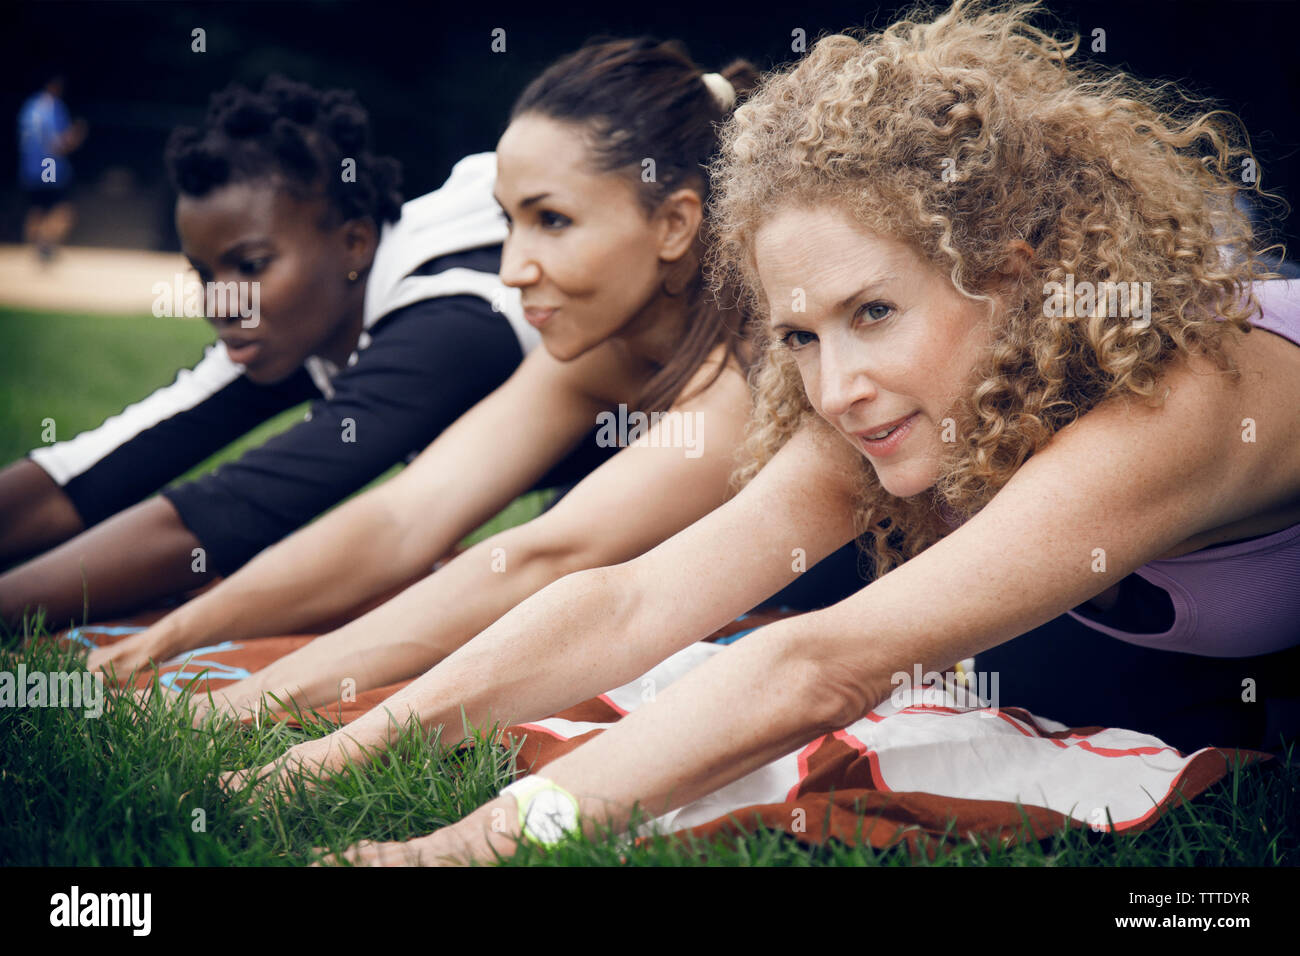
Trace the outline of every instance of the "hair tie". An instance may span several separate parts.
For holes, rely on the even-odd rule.
[[[735,101],[736,95],[734,86],[730,81],[719,73],[714,72],[703,74],[701,78],[721,110],[725,113],[731,109]]]

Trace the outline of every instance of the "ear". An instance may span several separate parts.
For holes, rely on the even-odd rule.
[[[374,221],[366,217],[359,217],[347,221],[341,225],[342,238],[344,245],[346,263],[351,268],[363,274],[372,264],[379,237],[377,227]]]
[[[663,200],[653,216],[659,235],[659,258],[665,262],[675,262],[682,258],[691,247],[697,237],[703,218],[703,204],[699,193],[689,188],[682,188],[675,191]]]

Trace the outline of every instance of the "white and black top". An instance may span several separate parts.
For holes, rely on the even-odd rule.
[[[28,453],[67,493],[87,528],[146,497],[266,419],[301,402],[314,400],[305,420],[207,475],[162,491],[206,550],[210,569],[230,575],[255,554],[290,533],[400,461],[412,459],[447,426],[506,379],[539,338],[523,320],[518,291],[503,287],[497,275],[506,225],[491,194],[495,176],[495,155],[486,152],[461,159],[441,189],[405,203],[399,223],[386,225],[366,285],[363,333],[345,368],[313,356],[289,378],[270,386],[250,382],[220,342],[207,347],[201,362],[178,373],[175,380],[86,433]],[[351,419],[351,441],[344,441],[346,419]]]

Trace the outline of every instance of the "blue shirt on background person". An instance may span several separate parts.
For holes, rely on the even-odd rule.
[[[61,100],[46,87],[26,100],[19,112],[18,121],[19,158],[19,184],[26,190],[47,188],[66,189],[72,182],[72,169],[69,160],[56,150],[60,141],[71,125],[68,110]],[[55,182],[50,182],[43,178],[46,159],[55,159]]]

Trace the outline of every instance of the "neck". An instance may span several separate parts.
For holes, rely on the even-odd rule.
[[[686,296],[669,296],[660,291],[615,336],[635,358],[657,368],[661,368],[669,362],[679,346],[687,329]]]
[[[355,350],[364,326],[363,297],[364,285],[359,283],[353,289],[346,312],[329,337],[318,346],[314,354],[329,360],[341,369]]]

